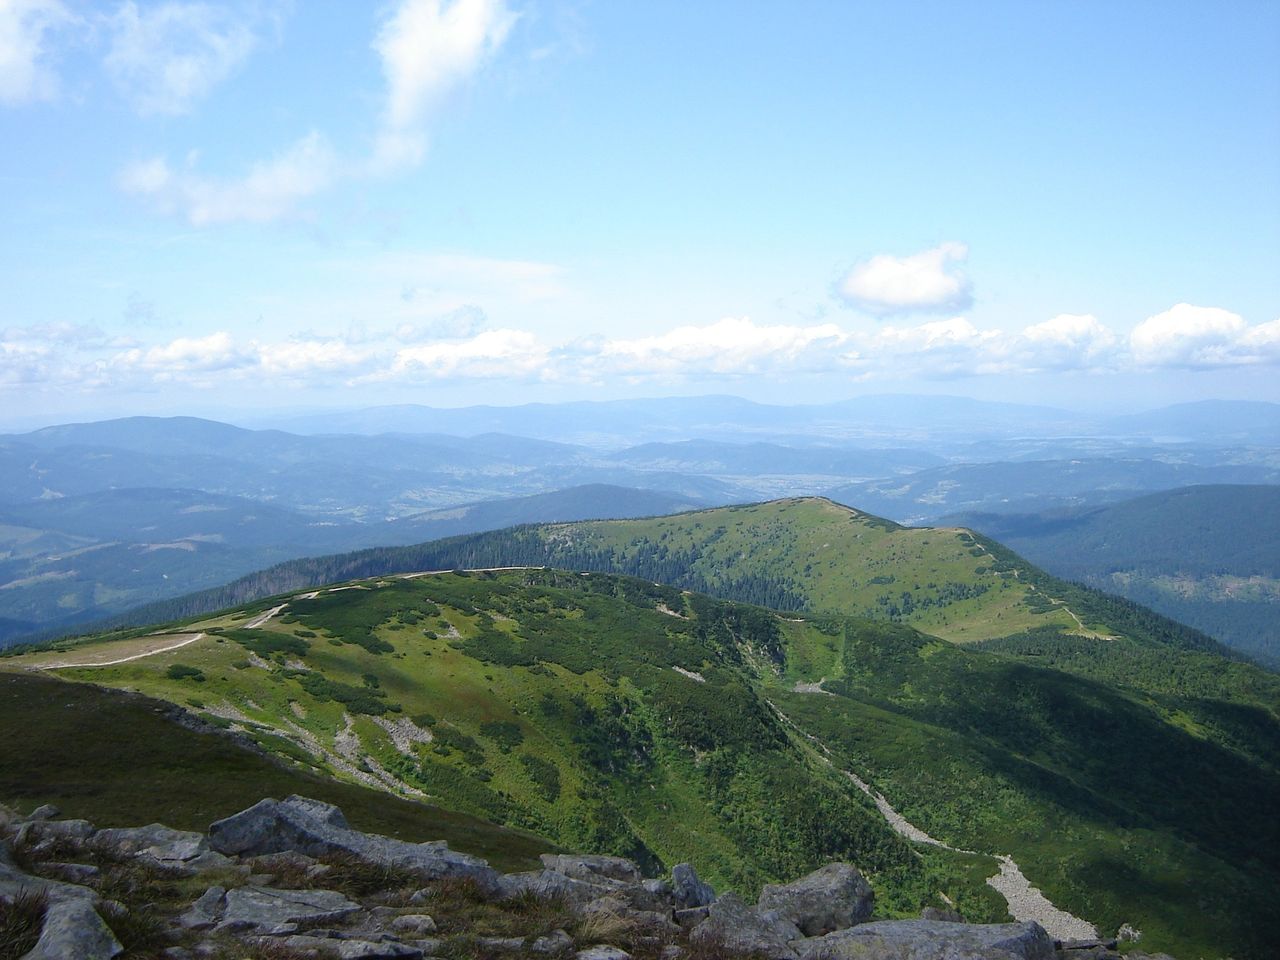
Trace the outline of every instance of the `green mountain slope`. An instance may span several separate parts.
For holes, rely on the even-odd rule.
[[[404,547],[375,549],[283,563],[216,589],[134,611],[114,625],[136,624],[196,616],[270,595],[355,578],[414,571],[523,565],[622,573],[717,596],[781,609],[836,613],[911,624],[921,630],[957,642],[982,642],[1032,632],[1122,639],[1220,652],[1212,638],[1129,603],[1053,578],[991,540],[958,528],[912,529],[818,498],[800,498],[644,519],[532,525]]]
[[[908,913],[947,894],[972,918],[998,918],[1004,905],[982,881],[997,871],[988,855],[1009,854],[1055,903],[1111,932],[1124,922],[1143,929],[1145,945],[1185,956],[1265,956],[1264,930],[1279,922],[1280,836],[1273,812],[1280,804],[1280,678],[1209,653],[1041,630],[1018,642],[1119,651],[1131,661],[1126,678],[1104,677],[1119,661],[1102,658],[1071,673],[1036,665],[1026,649],[1013,656],[927,636],[905,624],[835,615],[779,614],[625,577],[524,568],[500,572],[377,578],[260,602],[190,625],[182,636],[123,635],[7,660],[10,669],[43,665],[65,678],[143,691],[237,727],[303,769],[425,798],[442,806],[530,829],[564,846],[622,853],[651,862],[689,860],[719,884],[747,890],[834,858],[851,859],[875,877],[882,915]],[[867,780],[919,827],[974,856],[903,841],[845,773]],[[856,532],[868,522],[844,518]]]
[[[1011,515],[969,514],[949,519],[986,533],[1055,574],[1124,596],[1196,627],[1249,654],[1280,663],[1280,486],[1214,486],[1186,487],[1094,509]]]

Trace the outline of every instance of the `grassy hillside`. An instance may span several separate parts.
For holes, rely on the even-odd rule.
[[[1217,485],[1181,488],[1095,509],[1012,515],[972,514],[953,519],[990,535],[1055,574],[1125,596],[1200,629],[1245,652],[1280,664],[1280,486],[1239,486]]]
[[[1073,589],[962,529],[909,529],[820,498],[801,498],[645,519],[534,525],[400,548],[383,548],[285,563],[208,592],[138,611],[122,622],[140,623],[195,616],[272,594],[353,578],[411,571],[524,565],[623,573],[731,599],[784,609],[839,613],[906,623],[956,642],[975,642],[1050,626],[1085,636],[1147,633],[1110,611],[1102,624],[1092,613],[1093,600],[1076,590],[1074,607],[1063,602],[1063,594]],[[1179,644],[1212,646],[1212,640],[1169,624]]]
[[[1124,921],[1145,930],[1144,945],[1181,955],[1265,956],[1253,933],[1279,921],[1280,841],[1273,812],[1280,804],[1280,679],[1249,666],[1167,647],[1119,681],[1102,675],[1117,661],[1085,657],[1095,677],[1036,666],[1029,648],[1011,656],[923,635],[906,624],[830,615],[776,614],[630,578],[540,570],[502,572],[378,578],[257,603],[187,627],[204,635],[183,646],[110,666],[90,667],[183,642],[197,634],[121,636],[7,660],[9,669],[42,665],[69,679],[139,690],[241,729],[302,771],[373,783],[467,813],[527,828],[567,847],[624,853],[655,865],[689,859],[719,884],[747,890],[834,858],[852,859],[874,876],[882,915],[908,914],[946,894],[972,919],[1000,917],[1004,905],[982,881],[996,871],[991,859],[908,845],[843,773],[868,779],[911,819],[941,840],[985,854],[1010,853],[1055,903],[1111,931]],[[1061,644],[1155,654],[1156,646],[1059,634],[1055,628],[1014,638],[1025,645],[1052,632]],[[868,522],[844,519],[856,532]]]

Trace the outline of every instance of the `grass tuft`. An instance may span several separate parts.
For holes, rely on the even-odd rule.
[[[48,906],[48,896],[42,891],[30,891],[23,889],[11,899],[0,898],[0,960],[16,960],[34,948],[40,936]]]

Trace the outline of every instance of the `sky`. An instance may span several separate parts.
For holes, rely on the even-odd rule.
[[[486,0],[175,2],[0,1],[0,422],[83,419],[143,412],[214,415],[411,403],[437,406],[725,393],[771,402],[820,402],[874,393],[935,393],[1079,407],[1138,409],[1209,398],[1280,400],[1280,5],[1271,1],[729,2]]]

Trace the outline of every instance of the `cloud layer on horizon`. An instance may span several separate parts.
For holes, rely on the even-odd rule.
[[[810,325],[758,324],[745,317],[723,319],[704,325],[686,325],[645,337],[588,337],[552,342],[528,330],[463,325],[455,336],[440,336],[440,324],[365,332],[348,336],[297,336],[274,340],[235,336],[226,330],[150,344],[109,337],[92,328],[64,326],[0,330],[0,386],[131,390],[165,383],[207,387],[233,383],[298,386],[439,383],[494,380],[588,385],[616,381],[632,384],[769,379],[780,383],[821,373],[863,380],[902,378],[959,379],[973,376],[1215,369],[1250,366],[1280,366],[1280,320],[1252,325],[1236,314],[1217,308],[1179,304],[1138,324],[1129,335],[1118,334],[1090,315],[1062,315],[1013,331],[979,328],[964,317],[855,330],[828,323]]]

